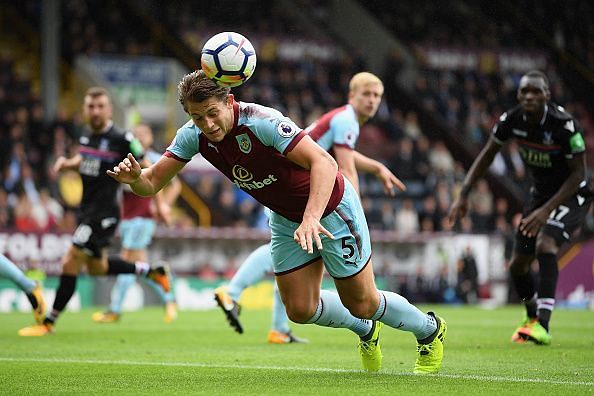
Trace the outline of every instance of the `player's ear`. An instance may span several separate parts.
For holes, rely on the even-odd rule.
[[[234,100],[234,95],[232,94],[228,94],[226,102],[227,106],[232,107]]]
[[[349,90],[348,96],[349,102],[354,98],[355,94],[354,90]]]

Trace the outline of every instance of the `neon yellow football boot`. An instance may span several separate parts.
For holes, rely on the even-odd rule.
[[[367,341],[360,340],[358,347],[360,353],[363,369],[369,372],[376,372],[380,370],[383,356],[381,352],[380,342],[379,344],[380,336],[380,331],[383,326],[383,323],[374,321],[371,331],[371,336]]]
[[[441,366],[444,354],[444,342],[447,331],[447,326],[445,320],[437,316],[432,312],[427,313],[434,317],[437,323],[437,330],[433,339],[430,343],[426,344],[417,343],[417,351],[418,355],[413,372],[416,374],[428,374],[437,373]]]

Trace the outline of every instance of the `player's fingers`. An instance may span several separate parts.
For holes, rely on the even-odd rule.
[[[320,227],[320,232],[328,237],[333,240],[335,239],[334,235],[330,232],[324,227],[321,224]]]
[[[451,208],[448,213],[447,218],[448,218],[448,222],[450,222],[450,223],[455,220],[455,209],[453,208]]]
[[[393,176],[393,178],[392,183],[398,188],[402,191],[406,191],[406,185],[399,179],[395,176]]]
[[[388,180],[385,180],[383,184],[384,192],[387,195],[393,196],[395,195],[394,188],[394,184],[391,180],[387,179]]]
[[[521,234],[530,238],[533,236],[532,230],[530,226],[529,227],[529,223],[526,219],[522,219],[520,223],[519,227]]]
[[[307,250],[307,244],[305,236],[300,232],[296,231],[294,237],[296,243],[298,243],[303,250]]]
[[[129,159],[133,169],[139,169],[141,168],[140,164],[131,153],[128,153],[128,159]]]
[[[307,234],[305,238],[306,240],[306,249],[309,254],[313,254],[313,241],[312,236],[311,234]]]
[[[454,227],[456,223],[460,216],[459,214],[459,210],[456,208],[452,208],[448,216],[448,221],[450,228]]]
[[[323,247],[321,239],[319,233],[315,233],[314,236],[315,242],[318,250],[323,250]]]

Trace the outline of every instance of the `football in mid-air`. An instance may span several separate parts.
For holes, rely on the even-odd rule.
[[[251,77],[255,69],[257,57],[253,46],[248,39],[239,33],[231,32],[222,32],[215,35],[208,40],[203,47],[201,53],[201,67],[207,76],[216,82],[219,86],[230,87],[235,87],[241,85]]]

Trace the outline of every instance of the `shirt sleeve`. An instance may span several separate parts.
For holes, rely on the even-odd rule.
[[[177,131],[176,135],[166,151],[167,152],[172,154],[175,158],[186,162],[191,160],[193,156],[199,152],[198,138],[200,131],[195,126],[188,123]]]
[[[256,136],[264,145],[273,147],[281,153],[285,153],[295,138],[302,138],[301,134],[302,128],[298,127],[290,118],[284,116],[278,111],[268,108],[267,110],[268,116],[251,120],[247,122],[248,127],[253,131]]]
[[[585,143],[581,127],[576,120],[571,119],[566,121],[562,128],[565,139],[563,139],[562,144],[564,154],[566,158],[572,158],[574,154],[585,152]]]
[[[354,119],[343,117],[336,117],[330,121],[330,128],[332,132],[333,140],[333,145],[348,148],[354,151],[359,134],[359,125],[356,119]]]
[[[508,113],[506,112],[501,115],[498,121],[495,125],[492,130],[492,137],[497,143],[502,144],[506,141],[511,137],[511,129],[508,120]]]

